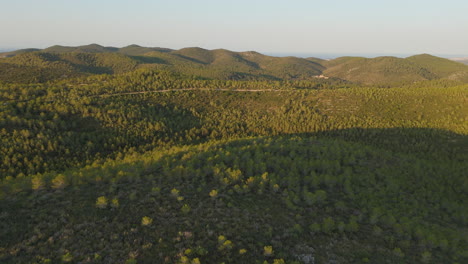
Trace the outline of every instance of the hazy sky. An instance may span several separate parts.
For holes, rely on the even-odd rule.
[[[148,0],[0,0],[0,49],[34,47],[42,48],[56,44],[73,46],[93,43],[119,47],[131,44],[176,48],[197,46],[210,49],[223,48],[239,51],[250,50],[273,53],[360,53],[407,54],[423,53],[468,55],[468,0],[268,0],[172,0],[168,1]]]

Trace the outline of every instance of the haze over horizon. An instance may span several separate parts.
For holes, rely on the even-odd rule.
[[[2,34],[0,49],[45,48],[54,45],[76,46],[97,43],[104,46],[122,47],[134,43],[142,46],[171,48],[176,49],[195,46],[210,49],[222,48],[237,51],[253,50],[270,55],[330,54],[353,55],[411,55],[425,53],[447,57],[456,56],[468,56],[468,34],[468,18],[465,13],[468,8],[468,2],[459,0],[449,0],[444,2],[415,0],[410,2],[400,0],[379,2],[367,0],[348,1],[334,0],[325,2],[298,0],[293,2],[257,0],[253,1],[241,0],[227,3],[213,0],[187,1],[114,0],[67,2],[55,0],[38,1],[20,0],[3,4],[5,12],[0,18],[0,30]]]
[[[401,58],[405,58],[421,54],[414,54],[408,53],[404,54],[386,53],[332,53],[310,52],[305,53],[291,52],[265,52],[257,50],[234,50],[234,52],[241,52],[254,51],[268,56],[279,57],[288,57],[309,58],[313,57],[315,58],[326,59],[326,60],[349,56],[352,57],[357,57],[372,58],[388,56]],[[455,59],[464,59],[468,58],[468,55],[464,54],[428,54],[442,58]],[[7,49],[0,49],[0,53],[13,51],[22,49],[16,48],[11,48]],[[118,47],[114,46],[103,46],[104,47],[123,48],[127,46]],[[81,45],[80,46],[96,45],[102,45],[95,43],[91,43],[93,44]],[[157,47],[160,48],[166,48],[171,49],[170,47]],[[129,46],[135,45],[142,46],[137,44],[130,44]],[[42,47],[45,48],[49,48],[54,46]],[[30,47],[28,48],[36,49],[36,47]],[[195,48],[193,47],[183,47],[186,48]],[[73,47],[80,47],[78,46],[70,46]],[[209,50],[216,50],[214,49],[206,49]]]

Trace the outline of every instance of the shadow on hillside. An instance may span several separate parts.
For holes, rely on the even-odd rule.
[[[369,146],[397,153],[403,153],[417,156],[421,158],[439,160],[450,160],[462,162],[468,160],[468,136],[441,129],[425,128],[407,128],[397,127],[395,128],[354,128],[305,133],[284,133],[273,136],[263,135],[250,135],[250,136],[262,138],[268,137],[273,139],[278,138],[294,138],[292,137],[307,138],[314,137],[320,140],[320,138],[333,139],[337,139]],[[252,138],[242,139],[233,140],[232,142],[244,142],[252,140]],[[192,143],[195,144],[206,142],[211,140],[206,138]]]
[[[180,143],[185,140],[182,132],[201,125],[201,121],[188,110],[179,109],[174,105],[148,104],[143,111],[135,111],[147,102],[139,100],[128,100],[124,103],[128,111],[120,105],[112,107],[105,98],[95,103],[95,107],[101,107],[109,111],[105,116],[83,116],[79,114],[54,115],[55,113],[43,110],[29,114],[17,113],[24,119],[23,123],[6,120],[0,125],[0,129],[6,129],[11,142],[16,140],[12,131],[29,131],[34,134],[39,132],[30,129],[31,124],[38,126],[44,123],[48,124],[40,130],[41,137],[24,136],[32,142],[28,144],[42,147],[29,148],[25,153],[26,143],[11,145],[13,153],[23,155],[31,160],[38,156],[47,167],[42,166],[33,170],[26,163],[17,165],[11,175],[15,176],[20,173],[29,174],[42,173],[46,171],[61,171],[86,164],[95,160],[104,159],[113,159],[120,153],[132,149],[146,150],[145,146],[158,147],[162,145]],[[0,180],[8,170],[8,166],[0,166]]]
[[[188,60],[195,63],[204,65],[208,65],[211,63],[204,62],[200,60],[179,54],[173,54],[176,56],[183,59]]]
[[[78,179],[64,190],[25,191],[22,196],[12,193],[0,203],[1,212],[0,233],[4,238],[0,243],[6,253],[0,256],[2,263],[29,262],[51,247],[49,241],[66,242],[85,253],[73,251],[74,261],[85,254],[95,254],[98,243],[116,245],[119,250],[138,250],[145,240],[157,241],[160,237],[175,237],[182,230],[194,230],[186,233],[196,233],[198,241],[211,241],[213,236],[198,238],[210,229],[216,234],[226,234],[239,240],[258,241],[273,230],[279,241],[289,241],[291,248],[307,243],[315,245],[331,235],[334,242],[356,240],[370,254],[379,254],[383,251],[373,249],[378,240],[368,240],[379,226],[384,227],[390,236],[399,237],[399,229],[391,229],[395,224],[404,225],[410,235],[420,231],[422,235],[445,232],[449,227],[454,231],[448,235],[456,242],[462,241],[464,224],[462,214],[466,197],[463,187],[463,164],[457,164],[457,170],[448,170],[455,175],[445,175],[444,167],[439,164],[432,166],[430,161],[412,163],[414,159],[402,159],[393,164],[394,159],[376,149],[359,153],[354,145],[341,141],[337,145],[333,137],[402,152],[407,147],[413,153],[459,146],[461,151],[466,144],[467,136],[447,131],[427,128],[403,128],[371,129],[354,128],[316,133],[285,134],[271,137],[248,138],[210,144],[178,151],[166,151],[163,157],[144,160],[139,156],[93,168],[88,168],[65,174]],[[360,217],[351,234],[336,227],[312,235],[308,226],[331,219],[332,225]],[[30,245],[25,254],[16,254],[18,245],[29,244],[39,228],[44,239]],[[210,166],[221,165],[228,175],[211,172]],[[356,154],[365,162],[342,161]],[[144,218],[154,219],[157,228],[142,223]],[[236,175],[236,171],[251,171],[252,177]],[[292,225],[300,227],[296,235],[290,235]],[[104,257],[117,250],[113,246],[111,251],[99,251]],[[212,245],[214,250],[220,247],[215,235]],[[133,235],[117,235],[133,229]],[[307,241],[308,237],[320,236],[318,240]],[[464,243],[460,243],[455,250],[463,250]],[[416,240],[410,249],[420,246]],[[60,259],[61,252],[51,256]],[[390,244],[388,252],[392,252],[394,244]],[[178,254],[177,244],[172,255]],[[347,174],[342,174],[341,169],[348,169]],[[246,187],[236,188],[238,182]],[[317,183],[308,179],[320,178]],[[180,195],[183,201],[172,197]],[[281,174],[274,176],[279,170],[284,170]],[[376,213],[378,222],[372,220]],[[117,237],[122,243],[114,243]],[[406,236],[398,239],[408,241]],[[376,173],[365,173],[374,169]]]
[[[350,142],[354,142],[373,146],[391,151],[419,155],[417,156],[439,159],[449,159],[462,161],[468,159],[468,136],[441,129],[427,128],[409,128],[397,127],[395,128],[353,128],[337,130],[332,130],[313,133],[300,133],[291,135],[304,136],[310,136],[334,138],[342,139]]]
[[[135,60],[139,63],[146,64],[167,64],[169,63],[165,60],[160,58],[147,56],[128,56]]]
[[[110,67],[98,66],[94,65],[94,58],[86,56],[82,57],[72,58],[68,58],[60,56],[60,54],[48,53],[40,53],[40,56],[45,60],[49,62],[63,63],[64,65],[68,65],[72,67],[76,71],[79,73],[103,74],[111,74],[115,71]],[[78,63],[73,59],[78,59],[79,61]]]
[[[239,80],[247,81],[251,80],[264,81],[279,81],[282,79],[272,75],[264,74],[256,74],[241,72],[226,72],[225,76],[222,77],[227,80],[234,80],[241,81]]]
[[[468,154],[466,150],[468,146],[468,136],[459,134],[444,130],[427,128],[397,128],[373,129],[352,128],[350,129],[334,130],[316,133],[302,133],[284,134],[273,136],[262,136],[221,141],[213,141],[212,145],[207,139],[200,142],[193,142],[192,147],[202,143],[198,149],[202,158],[210,159],[210,164],[216,164],[215,160],[220,157],[219,153],[212,150],[223,150],[231,154],[231,158],[226,159],[232,161],[232,156],[242,157],[244,148],[247,152],[250,146],[261,146],[267,153],[269,147],[281,142],[282,155],[286,156],[295,151],[296,146],[303,146],[307,148],[322,147],[335,141],[340,143],[331,146],[327,151],[341,153],[340,144],[347,145],[351,142],[356,147],[355,151],[359,152],[363,148],[372,147],[364,153],[370,153],[369,159],[374,155],[374,162],[371,166],[398,166],[399,159],[413,161],[420,159],[427,163],[438,162],[438,166],[457,167],[457,173],[463,174],[464,168],[468,169],[464,162],[468,159]],[[141,175],[161,175],[169,164],[156,162],[143,171]],[[178,162],[186,155],[187,151],[175,151],[163,156],[161,160],[168,158]],[[380,156],[375,156],[379,152],[389,152],[397,159],[382,161],[378,160]],[[203,164],[202,160],[197,160],[195,164]],[[414,165],[413,169],[418,170],[418,165]],[[319,155],[326,159],[328,155]],[[345,151],[341,155],[346,158]],[[317,157],[304,157],[314,159]]]

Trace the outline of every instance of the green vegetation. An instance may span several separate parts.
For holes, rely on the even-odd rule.
[[[277,57],[266,56],[256,52],[234,52],[222,49],[212,50],[207,50],[199,48],[187,48],[176,50],[161,48],[150,48],[131,45],[123,48],[105,47],[95,44],[76,47],[54,46],[41,50],[32,49],[22,50],[0,54],[0,80],[7,82],[16,82],[34,83],[60,79],[98,74],[109,74],[130,72],[138,68],[167,71],[190,76],[197,76],[204,79],[221,80],[314,80],[318,78],[333,78],[365,85],[391,86],[426,80],[450,80],[468,83],[468,66],[461,63],[425,54],[409,57],[404,59],[393,57],[381,57],[370,59],[355,57],[343,57],[328,61],[315,58]]]
[[[344,57],[325,62],[324,65],[327,69],[324,72],[325,75],[339,78],[358,83],[374,85],[400,85],[404,83],[426,80],[444,79],[468,82],[468,73],[466,65],[445,59],[425,54],[405,58],[387,57],[381,57],[370,59],[355,57]]]
[[[452,76],[460,76],[464,66],[427,55],[404,58],[345,58],[329,61],[315,59],[273,58],[253,52],[236,53],[224,50],[209,51],[192,47],[176,51],[158,48],[145,48],[134,45],[120,49],[89,45],[77,48],[56,46],[40,51],[25,52],[0,60],[0,66],[10,70],[0,72],[0,177],[0,263],[333,263],[465,263],[468,259],[467,190],[468,131],[467,84]],[[358,66],[370,75],[360,74],[380,87],[360,86],[359,81],[312,77],[328,71],[346,71]],[[379,69],[385,69],[385,83],[380,82]]]

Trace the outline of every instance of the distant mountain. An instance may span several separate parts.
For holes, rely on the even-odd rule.
[[[468,67],[457,62],[442,58],[433,56],[428,54],[423,54],[419,55],[413,56],[406,58],[407,61],[412,62],[419,66],[420,66],[434,74],[440,78],[445,78],[449,79],[458,80],[468,81],[468,73],[467,71]]]
[[[22,49],[13,51],[5,52],[0,53],[0,58],[12,57],[13,56],[25,53],[37,51],[40,51],[40,49],[37,49],[31,48],[29,49]]]
[[[16,51],[5,54],[0,61],[0,66],[4,69],[0,74],[0,80],[8,80],[15,76],[16,71],[20,77],[12,79],[16,80],[24,78],[28,71],[33,75],[40,71],[42,77],[32,76],[25,80],[46,80],[48,74],[53,79],[90,74],[117,73],[131,71],[137,68],[146,68],[179,72],[188,75],[193,75],[211,79],[234,80],[263,79],[277,80],[286,79],[309,79],[321,74],[325,68],[320,64],[312,60],[293,57],[271,57],[255,52],[234,52],[222,49],[214,50],[208,50],[200,48],[187,48],[176,50],[161,48],[149,48],[136,45],[131,45],[123,48],[105,47],[95,44],[76,47],[54,46],[41,50],[26,50]],[[19,66],[29,67],[25,74]]]
[[[41,51],[44,51],[42,52],[59,53],[67,53],[71,52],[86,53],[98,53],[113,52],[117,52],[119,48],[109,47],[104,47],[97,44],[91,44],[89,45],[74,47],[60,46],[58,45],[47,48]]]
[[[167,52],[171,51],[171,49],[161,48],[151,48],[143,47],[136,45],[130,45],[122,48],[110,47],[104,47],[97,44],[92,44],[88,45],[75,47],[59,46],[58,45],[47,48],[41,51],[44,52],[61,53],[71,53],[69,52],[78,53],[121,53],[126,55],[135,56],[143,55],[150,52],[154,51]]]
[[[249,76],[262,76],[271,79],[303,79],[312,78],[317,75],[320,75],[324,67],[321,65],[301,58],[291,57],[273,57],[264,55],[253,51],[245,52],[234,52],[222,49],[212,50],[207,50],[199,48],[187,48],[171,52],[172,54],[197,64],[201,64],[199,69],[211,72],[219,72],[222,76],[227,74],[228,79],[243,79]]]
[[[149,47],[142,47],[134,44],[132,45],[131,45],[118,49],[118,52],[124,54],[132,56],[140,56],[150,52],[156,51],[159,52],[168,52],[172,51],[171,49],[155,47],[147,48]]]
[[[463,57],[459,58],[450,58],[450,60],[466,64],[468,65],[468,57]]]
[[[335,78],[357,83],[371,85],[389,85],[428,80],[445,79],[468,82],[468,66],[458,62],[425,54],[413,56],[407,58],[387,57],[368,58],[358,57],[342,57],[331,60],[324,60],[316,58],[278,57],[264,55],[254,51],[240,52],[235,52],[223,49],[209,50],[195,47],[176,50],[154,47],[143,47],[136,45],[130,45],[122,48],[106,47],[96,44],[84,45],[86,46],[70,47],[57,45],[42,50],[36,49],[24,49],[0,54],[0,80],[7,81],[13,81],[24,80],[25,82],[42,81],[93,74],[108,74],[128,72],[140,68],[147,68],[157,70],[166,70],[209,79],[236,80],[304,80],[318,78]]]
[[[404,82],[408,82],[438,79],[448,79],[462,81],[468,81],[468,67],[462,64],[445,59],[425,54],[405,58],[387,57],[379,57],[370,59],[359,57],[343,57],[324,62],[323,65],[327,68],[324,72],[325,75],[339,78],[359,83],[370,84],[394,84]]]
[[[8,58],[0,59],[0,80],[11,82],[45,82],[50,80],[67,78],[93,74],[106,74],[121,73],[135,70],[137,66],[137,62],[123,54],[111,53],[62,53],[36,52],[24,52]]]

